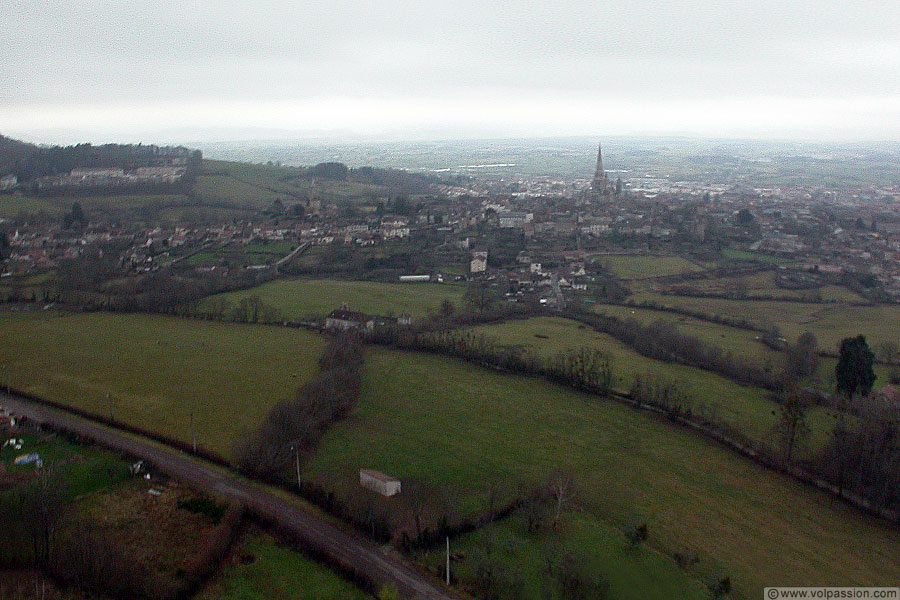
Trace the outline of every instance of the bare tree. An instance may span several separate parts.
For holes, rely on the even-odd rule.
[[[789,378],[796,379],[802,379],[815,376],[818,369],[819,363],[817,340],[812,333],[806,332],[799,336],[796,344],[788,348],[787,353],[787,359],[785,370]]]
[[[806,417],[808,406],[797,389],[793,388],[786,395],[778,411],[778,420],[775,426],[775,437],[785,461],[790,462],[798,444],[809,432],[809,428],[806,422]]]
[[[554,472],[551,476],[548,483],[548,489],[554,505],[554,524],[557,524],[563,511],[575,500],[577,492],[573,475],[568,471],[560,470]]]

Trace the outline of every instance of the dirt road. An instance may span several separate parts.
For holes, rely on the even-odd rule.
[[[457,600],[461,597],[432,580],[397,558],[389,556],[365,539],[342,530],[321,517],[262,488],[251,485],[234,476],[205,464],[196,458],[187,456],[180,451],[145,442],[52,408],[0,393],[0,404],[15,414],[87,437],[107,446],[151,462],[156,468],[172,477],[186,482],[198,488],[226,499],[241,502],[258,515],[274,522],[296,535],[303,543],[323,554],[343,567],[381,583],[395,585],[404,598],[420,598],[426,600]]]

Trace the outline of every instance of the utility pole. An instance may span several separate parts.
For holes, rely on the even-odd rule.
[[[449,587],[450,583],[450,556],[449,535],[446,538],[446,583]]]
[[[196,435],[194,425],[194,413],[192,409],[190,412],[190,428],[191,432],[192,446],[193,454],[197,454],[197,446]]]
[[[300,489],[301,485],[300,471],[299,452],[299,445],[300,444],[296,443],[291,445],[291,449],[295,451],[295,460],[297,480],[298,490]]]

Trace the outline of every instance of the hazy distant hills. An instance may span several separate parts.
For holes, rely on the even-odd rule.
[[[351,166],[369,166],[467,174],[495,178],[544,176],[569,180],[580,178],[589,179],[593,174],[598,143],[603,142],[604,163],[607,169],[623,178],[658,177],[676,181],[705,181],[725,184],[752,181],[758,186],[801,185],[835,187],[843,184],[900,185],[900,143],[815,144],[809,143],[745,140],[708,140],[677,137],[579,137],[493,140],[458,140],[440,141],[329,143],[306,140],[238,141],[197,144],[208,158],[252,162],[276,161],[288,165],[305,165],[337,160]]]

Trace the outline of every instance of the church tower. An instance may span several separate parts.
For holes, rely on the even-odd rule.
[[[595,173],[591,185],[591,192],[596,195],[603,196],[608,196],[613,194],[615,189],[613,184],[609,179],[603,168],[602,157],[602,145],[598,147],[597,163]]]

